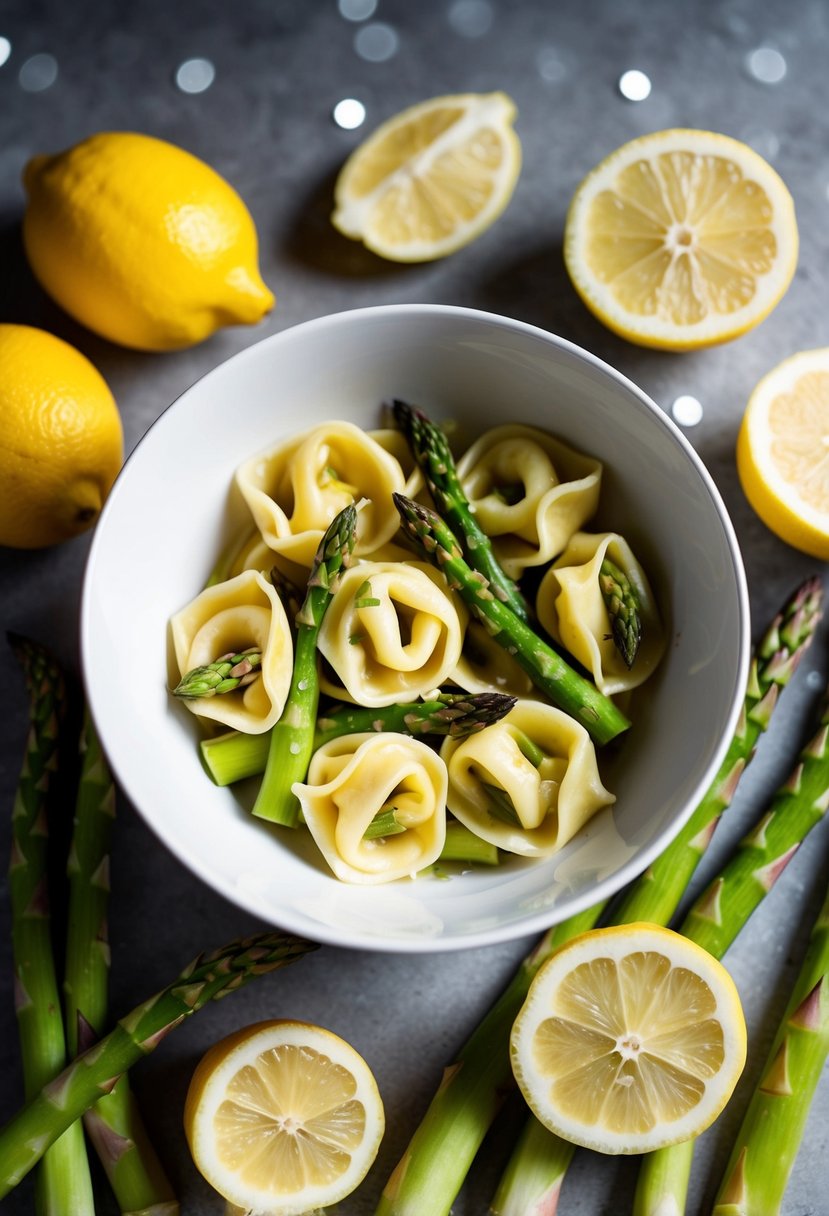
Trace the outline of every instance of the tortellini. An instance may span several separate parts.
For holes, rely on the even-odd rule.
[[[253,735],[269,730],[281,715],[289,690],[293,664],[293,642],[286,613],[271,583],[257,570],[247,570],[228,580],[207,588],[171,619],[171,631],[176,662],[181,676],[196,667],[206,665],[229,653],[237,653],[254,647],[262,652],[260,676],[251,683],[223,695],[184,701],[194,714]]]
[[[554,640],[564,646],[592,675],[597,687],[606,695],[611,696],[637,687],[651,675],[664,653],[666,640],[654,597],[645,573],[626,540],[616,533],[593,533],[579,532],[572,537],[565,551],[547,572],[539,585],[536,608],[539,620]],[[637,597],[642,629],[640,645],[633,665],[628,668],[613,642],[608,612],[600,589],[599,572],[606,556],[626,574]]]
[[[437,860],[445,843],[447,776],[445,763],[429,746],[413,738],[395,733],[377,734],[370,732],[343,736],[321,746],[312,758],[306,783],[296,783],[292,788],[301,805],[303,818],[329,867],[339,880],[361,884],[378,884],[412,876]],[[376,815],[393,810],[398,829],[394,834],[371,837],[370,830]]]
[[[323,423],[302,434],[283,441],[243,463],[236,472],[236,482],[267,545],[286,561],[309,570],[324,531],[339,511],[353,502],[362,503],[358,519],[356,553],[373,551],[392,538],[400,523],[391,498],[392,492],[403,492],[407,483],[399,461],[358,426],[347,422],[334,421]]]
[[[255,533],[245,541],[234,555],[227,576],[232,577],[246,570],[258,570],[267,576],[274,563],[274,557],[273,552],[258,533]]]
[[[467,692],[474,693],[494,691],[531,699],[538,696],[534,683],[509,652],[495,640],[480,620],[470,617],[466,626],[461,657],[450,678],[451,682]]]
[[[455,668],[461,653],[463,630],[459,608],[441,573],[424,562],[364,562],[352,566],[342,577],[325,614],[319,634],[318,647],[341,686],[323,670],[320,687],[328,694],[372,708],[416,699],[441,685]]]
[[[447,807],[468,829],[501,849],[528,857],[547,856],[561,848],[600,808],[615,802],[615,796],[604,787],[599,773],[594,746],[585,728],[560,710],[543,703],[521,700],[502,720],[462,740],[446,737],[440,752],[450,774]]]
[[[598,506],[602,467],[600,461],[582,454],[541,430],[522,425],[507,425],[490,429],[465,452],[458,462],[458,473],[482,530],[491,538],[497,558],[508,575],[516,580],[527,568],[548,563],[563,550],[570,537],[594,514]]]

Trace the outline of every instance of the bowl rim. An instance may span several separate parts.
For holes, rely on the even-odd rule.
[[[716,482],[690,442],[664,410],[635,382],[601,358],[573,342],[539,326],[503,315],[464,306],[432,303],[395,303],[341,310],[300,321],[251,343],[198,376],[157,415],[126,457],[96,523],[83,574],[79,624],[82,683],[88,710],[117,783],[145,824],[176,859],[216,893],[254,917],[320,943],[341,948],[400,953],[437,953],[495,944],[543,931],[613,896],[645,870],[663,852],[685,826],[717,772],[736,729],[747,685],[751,648],[751,615],[746,573],[734,526]],[[113,512],[133,460],[145,440],[171,410],[196,388],[233,365],[259,358],[263,347],[277,346],[298,334],[403,314],[451,317],[513,331],[560,348],[632,393],[679,446],[696,471],[713,504],[728,547],[739,610],[737,665],[729,715],[708,767],[701,774],[682,811],[660,835],[587,892],[569,897],[564,915],[553,916],[550,909],[515,922],[468,933],[463,936],[373,938],[339,930],[321,921],[312,931],[287,908],[278,917],[266,911],[255,896],[226,881],[203,860],[183,853],[159,818],[151,819],[107,752],[107,733],[97,718],[94,684],[86,657],[92,651],[91,622],[92,585],[106,522]]]

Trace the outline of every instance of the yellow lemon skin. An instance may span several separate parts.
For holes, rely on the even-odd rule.
[[[796,505],[777,492],[767,479],[758,463],[751,434],[750,420],[746,413],[739,429],[736,447],[736,465],[741,486],[748,502],[761,521],[781,540],[792,547],[812,557],[829,562],[829,515],[826,528],[820,528],[797,511]]]
[[[24,245],[31,268],[44,289],[64,310],[91,330],[116,343],[140,350],[157,351],[181,349],[202,341],[223,326],[258,323],[274,306],[274,296],[259,276],[257,232],[243,200],[221,176],[201,160],[171,143],[139,133],[102,131],[57,154],[36,156],[27,163],[22,176],[28,197],[23,226]]]
[[[29,550],[59,543],[82,533],[95,522],[123,461],[123,440],[121,422],[116,403],[104,379],[86,357],[69,344],[37,327],[0,323],[0,544]]]

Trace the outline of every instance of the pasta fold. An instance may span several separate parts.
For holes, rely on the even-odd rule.
[[[616,801],[600,780],[594,746],[585,728],[561,711],[545,703],[522,700],[500,721],[462,740],[446,737],[440,753],[447,766],[449,781],[447,808],[470,830],[501,849],[528,857],[548,856],[566,844],[600,808]]]
[[[321,687],[327,694],[372,708],[415,699],[440,686],[454,669],[461,653],[463,634],[460,611],[441,573],[424,562],[359,562],[342,576],[324,617],[317,646],[331,669],[321,673]]]
[[[258,571],[249,569],[228,580],[206,588],[189,604],[171,618],[171,631],[175,658],[180,676],[195,668],[215,661],[224,654],[240,652],[253,647],[262,651],[260,677],[245,686],[219,696],[184,701],[193,714],[251,734],[258,734],[270,729],[282,713],[290,686],[293,662],[293,643],[286,613],[271,583]]]
[[[566,549],[545,575],[539,586],[536,604],[537,617],[554,640],[566,648],[592,675],[596,686],[606,695],[615,695],[640,686],[653,672],[665,652],[666,639],[654,596],[645,573],[626,540],[618,534],[577,532],[571,539]],[[599,573],[605,556],[613,561],[627,576],[637,596],[642,632],[638,653],[631,668],[627,667],[612,639],[610,620],[600,588]]]
[[[458,473],[481,528],[491,539],[496,556],[507,574],[516,580],[527,567],[546,564],[563,550],[570,537],[594,514],[598,506],[602,469],[600,461],[580,453],[540,429],[518,424],[491,428],[472,445],[458,461]]]
[[[470,693],[493,691],[531,699],[538,697],[538,691],[529,676],[506,649],[497,643],[480,620],[470,617],[466,625],[461,656],[449,678],[450,682]]]
[[[367,732],[340,737],[321,746],[312,758],[306,783],[294,783],[293,790],[301,805],[303,817],[327,864],[339,880],[360,884],[379,884],[411,876],[436,861],[445,842],[447,775],[444,762],[431,748],[416,739],[400,734]],[[398,826],[393,834],[366,839],[366,834],[377,814],[393,810]]]
[[[245,461],[236,471],[236,483],[266,544],[286,561],[309,570],[324,530],[338,512],[349,504],[364,501],[359,514],[355,553],[370,552],[391,539],[400,524],[390,494],[406,489],[406,478],[398,460],[361,428],[349,422],[330,421],[285,440]]]

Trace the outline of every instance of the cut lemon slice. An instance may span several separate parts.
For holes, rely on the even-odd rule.
[[[337,179],[332,223],[346,236],[361,240],[369,249],[388,259],[405,262],[425,261],[439,258],[467,244],[490,226],[510,201],[521,167],[521,146],[512,126],[516,113],[514,103],[505,93],[445,95],[408,108],[385,122],[349,156]]]
[[[776,171],[748,146],[727,136],[695,129],[674,129],[649,134],[626,143],[601,162],[579,186],[571,203],[565,227],[564,259],[572,281],[585,303],[605,325],[628,340],[646,346],[678,350],[704,347],[736,338],[760,322],[782,298],[795,272],[798,248],[798,234],[792,197]]]
[[[698,1135],[717,1117],[731,1095],[746,1059],[746,1030],[739,997],[727,970],[708,953],[679,934],[653,925],[640,923],[587,932],[561,948],[539,971],[512,1029],[511,1048],[514,1075],[531,1109],[544,1125],[566,1140],[609,1154],[648,1152]]]
[[[196,1068],[187,1095],[184,1118],[186,1136],[196,1166],[211,1185],[231,1204],[262,1216],[298,1216],[335,1203],[353,1191],[366,1174],[376,1155],[384,1129],[384,1111],[373,1075],[363,1058],[345,1041],[321,1027],[290,1021],[268,1021],[244,1028],[213,1046]]]
[[[829,347],[797,353],[779,364],[756,385],[745,410],[737,441],[737,469],[743,489],[755,512],[776,535],[797,549],[824,560],[829,560]]]

